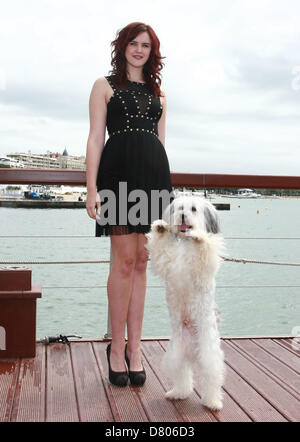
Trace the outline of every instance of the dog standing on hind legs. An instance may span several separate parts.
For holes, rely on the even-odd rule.
[[[199,372],[201,377],[200,390],[202,404],[213,410],[220,410],[222,406],[222,386],[224,379],[225,366],[223,352],[220,345],[220,338],[217,323],[215,296],[215,277],[221,261],[220,255],[223,249],[223,239],[219,232],[219,224],[217,212],[213,205],[203,198],[191,195],[176,197],[164,212],[163,219],[154,221],[148,234],[146,247],[150,254],[152,271],[166,282],[166,298],[171,322],[172,334],[165,357],[164,366],[172,382],[172,389],[165,394],[168,399],[183,399],[188,397],[193,390],[193,371]]]

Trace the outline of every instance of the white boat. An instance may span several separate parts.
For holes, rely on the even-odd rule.
[[[242,189],[238,189],[237,193],[233,195],[226,195],[226,197],[233,198],[260,198],[262,195],[255,192],[251,189],[245,188],[240,188]]]
[[[174,189],[174,191],[173,192],[175,197],[184,196],[194,196],[205,197],[205,192],[203,191],[194,191],[185,189],[183,190]]]

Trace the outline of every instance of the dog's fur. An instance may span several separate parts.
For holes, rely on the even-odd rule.
[[[148,234],[146,247],[150,254],[152,271],[166,281],[166,298],[171,321],[172,333],[165,360],[165,367],[173,385],[172,389],[165,394],[168,399],[183,399],[189,396],[193,389],[193,373],[192,368],[201,374],[201,398],[203,405],[214,410],[220,410],[222,406],[222,395],[221,388],[224,378],[224,356],[220,346],[220,340],[217,323],[216,306],[214,298],[215,292],[215,276],[221,261],[220,254],[223,247],[223,239],[219,231],[219,224],[217,211],[211,203],[201,197],[191,195],[176,197],[164,212],[163,219],[154,221]]]

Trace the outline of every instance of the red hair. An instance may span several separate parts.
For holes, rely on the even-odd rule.
[[[161,92],[160,88],[161,82],[161,76],[160,72],[164,65],[162,61],[162,57],[160,53],[160,42],[157,36],[151,26],[140,22],[133,22],[117,32],[116,39],[111,43],[112,49],[111,55],[112,57],[111,64],[113,68],[110,72],[115,76],[115,84],[121,88],[125,88],[125,84],[127,80],[125,51],[128,44],[141,32],[147,32],[151,41],[151,51],[148,59],[143,68],[143,74],[147,85],[151,92],[157,97],[161,96]]]

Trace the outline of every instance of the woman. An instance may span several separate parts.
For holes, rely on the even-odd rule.
[[[143,385],[146,377],[141,358],[141,340],[146,284],[147,251],[144,246],[146,241],[145,235],[154,219],[161,218],[162,212],[172,197],[172,189],[168,159],[164,148],[165,138],[166,99],[160,88],[160,71],[163,66],[159,49],[160,43],[152,27],[135,21],[122,29],[112,43],[112,75],[96,79],[92,89],[90,99],[90,131],[88,139],[86,156],[87,194],[86,208],[89,216],[96,220],[96,236],[110,235],[112,254],[112,264],[108,280],[108,299],[112,333],[112,339],[107,348],[110,383],[121,386],[127,385],[129,376],[132,385]],[[151,192],[163,190],[169,194],[169,200],[165,199],[158,204]],[[104,145],[106,125],[110,137]],[[125,348],[125,329],[127,323],[127,344]],[[134,194],[140,197],[139,201],[133,199]]]

